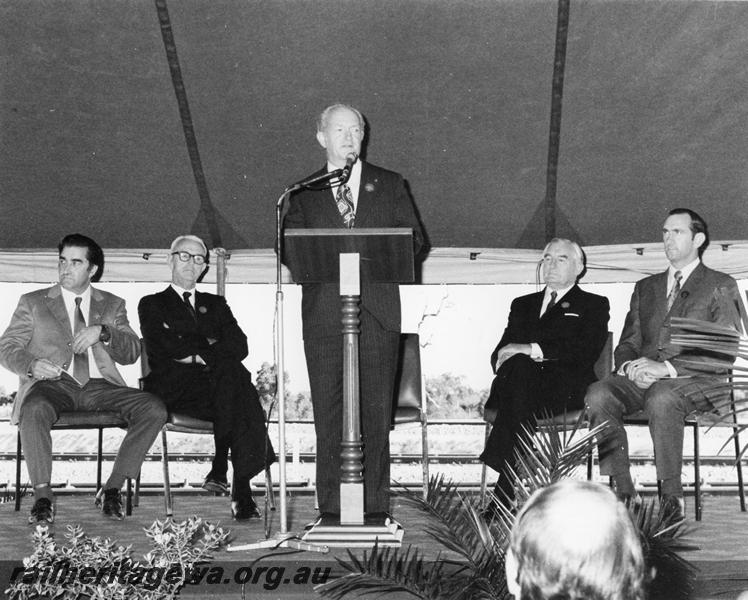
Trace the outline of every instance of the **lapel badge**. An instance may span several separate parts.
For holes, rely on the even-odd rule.
[[[207,312],[207,308],[204,306],[199,306],[198,308],[198,312],[200,312],[202,314],[206,314]]]
[[[567,309],[571,306],[570,305],[568,302],[562,302],[561,304],[561,308],[563,309]]]
[[[369,193],[373,192],[375,189],[375,187],[373,183],[366,183],[364,187],[365,191]]]

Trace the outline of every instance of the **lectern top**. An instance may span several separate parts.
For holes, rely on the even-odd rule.
[[[361,281],[368,282],[412,283],[414,279],[414,263],[413,230],[409,228],[354,228],[350,229],[335,228],[331,229],[289,229],[284,232],[284,254],[295,283],[335,283],[339,281],[339,254],[359,253],[361,262]]]

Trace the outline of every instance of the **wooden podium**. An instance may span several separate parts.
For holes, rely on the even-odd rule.
[[[284,235],[284,253],[296,283],[340,283],[343,356],[343,431],[341,448],[340,523],[318,520],[302,539],[331,546],[368,547],[378,542],[380,546],[399,546],[404,532],[400,524],[390,518],[381,523],[364,516],[363,452],[360,427],[359,350],[361,282],[380,283],[411,283],[414,279],[413,232],[409,228],[355,229],[288,229]]]

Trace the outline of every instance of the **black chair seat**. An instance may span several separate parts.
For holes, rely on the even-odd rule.
[[[394,424],[398,425],[406,423],[416,422],[420,423],[421,419],[421,410],[419,406],[418,408],[412,407],[398,407],[394,415]]]
[[[186,433],[196,433],[200,434],[213,433],[213,423],[193,417],[176,413],[170,413],[167,421],[164,427],[169,431],[176,431]]]
[[[79,429],[109,427],[126,427],[127,423],[118,412],[111,411],[80,411],[76,412],[62,412],[57,420],[53,425],[53,429],[72,428]]]

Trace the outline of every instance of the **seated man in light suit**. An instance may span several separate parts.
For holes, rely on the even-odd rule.
[[[494,491],[499,501],[512,502],[514,494],[509,468],[513,466],[517,437],[523,427],[533,427],[535,418],[545,412],[555,414],[582,408],[586,387],[595,380],[594,365],[606,342],[609,305],[607,298],[583,291],[576,285],[584,270],[584,254],[577,243],[564,239],[553,239],[545,248],[543,254],[543,276],[547,287],[543,291],[516,298],[512,303],[507,326],[499,343],[491,356],[491,366],[496,374],[485,409],[497,412],[493,428],[480,459],[500,474]]]
[[[694,410],[711,411],[713,406],[705,391],[711,386],[724,380],[725,370],[719,373],[707,366],[699,369],[699,364],[715,360],[714,354],[686,350],[671,343],[670,318],[686,317],[715,323],[740,330],[739,292],[735,280],[726,274],[707,268],[700,259],[709,242],[706,222],[691,209],[678,208],[671,210],[662,228],[665,253],[670,265],[667,271],[641,279],[635,287],[621,337],[615,352],[615,373],[589,387],[586,398],[592,426],[607,421],[612,427],[610,434],[599,443],[600,474],[612,476],[618,494],[623,500],[637,499],[629,468],[628,443],[622,420],[623,416],[643,409],[648,417],[661,493],[661,510],[672,513],[676,519],[684,515],[683,491],[681,482],[684,418]]]
[[[103,410],[119,412],[128,423],[127,430],[114,463],[111,475],[96,498],[100,501],[103,490],[103,514],[118,521],[123,518],[120,490],[126,478],[136,477],[147,452],[166,420],[166,410],[161,400],[151,394],[127,387],[114,363],[132,364],[139,358],[140,340],[129,325],[124,300],[110,293],[94,288],[89,283],[99,281],[103,271],[104,259],[102,250],[94,240],[79,234],[70,234],[59,243],[59,284],[23,295],[0,342],[0,364],[20,376],[20,386],[14,404],[11,421],[19,424],[23,449],[35,498],[29,523],[53,523],[55,510],[51,488],[52,451],[51,428],[62,411]]]

